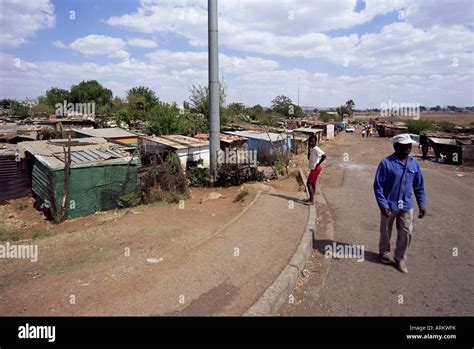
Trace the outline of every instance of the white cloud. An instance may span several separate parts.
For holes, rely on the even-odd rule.
[[[53,45],[59,48],[67,48],[67,47],[62,41],[58,40],[57,40],[53,42]]]
[[[445,0],[441,1],[437,0],[411,0],[408,7],[403,12],[403,16],[406,21],[416,26],[429,27],[435,25],[443,26],[458,25],[472,26],[474,22],[474,4],[472,0]]]
[[[446,3],[430,0],[425,1],[403,0],[386,1],[374,0],[365,0],[365,6],[361,12],[355,12],[356,0],[307,2],[302,0],[288,1],[249,1],[227,0],[219,3],[219,44],[235,50],[260,54],[289,57],[319,58],[341,66],[347,61],[349,65],[388,74],[398,71],[413,74],[421,71],[435,73],[447,72],[453,68],[453,59],[463,64],[460,70],[469,68],[473,50],[473,33],[467,26],[455,25],[457,16],[461,25],[472,21],[472,1],[468,0],[450,0]],[[148,33],[174,33],[186,38],[191,46],[207,46],[207,10],[205,1],[161,2],[147,0],[133,13],[111,18],[106,21],[110,25],[122,27],[132,31]],[[379,32],[362,35],[352,34],[334,37],[324,32],[332,29],[345,28],[368,22],[378,15],[390,13],[394,11],[401,11],[402,20],[383,27]],[[176,52],[173,65],[192,65],[195,59],[203,60],[204,56],[183,61]],[[414,22],[441,23],[422,29],[414,26]],[[446,14],[451,11],[457,15]]]
[[[374,74],[336,76],[320,72],[311,73],[303,69],[285,69],[257,57],[246,57],[235,67],[234,57],[222,56],[222,63],[228,90],[227,102],[239,101],[242,97],[242,102],[248,105],[260,104],[268,106],[276,95],[284,94],[296,101],[298,84],[297,77],[300,77],[300,104],[326,107],[339,105],[350,98],[354,99],[358,108],[371,107],[379,107],[382,102],[411,102],[429,106],[451,104],[463,106],[471,104],[473,92],[472,74],[467,76],[454,71],[442,74],[416,75],[396,73],[386,75]],[[170,102],[187,100],[189,95],[188,89],[191,84],[205,84],[207,80],[207,66],[200,64],[191,67],[179,66],[170,69],[159,62],[144,62],[133,58],[126,62],[103,64],[90,63],[72,64],[55,61],[22,61],[18,68],[15,64],[15,56],[0,53],[0,95],[4,97],[34,97],[44,94],[46,90],[53,86],[67,88],[83,80],[95,79],[114,91],[114,95],[124,96],[127,89],[140,85],[148,86],[155,90],[160,99]]]
[[[80,52],[85,55],[89,56],[102,55],[106,55],[112,57],[126,58],[130,55],[124,50],[126,43],[120,38],[116,38],[108,36],[100,35],[88,35],[88,36],[77,39],[69,45],[69,47]]]
[[[399,22],[384,27],[380,33],[362,35],[359,43],[352,52],[353,61],[356,65],[382,73],[420,74],[447,73],[472,74],[473,67],[472,63],[473,55],[474,33],[465,27],[461,26],[442,27],[434,26],[429,29],[414,28],[411,24]]]
[[[219,3],[219,28],[224,36],[246,32],[270,32],[276,35],[298,36],[298,35],[344,28],[349,28],[359,24],[367,23],[375,17],[402,8],[408,0],[366,0],[365,9],[359,13],[355,11],[357,0],[330,1],[282,0],[265,0],[255,1],[227,0]],[[163,2],[146,0],[141,2],[140,7],[133,13],[109,18],[106,23],[115,26],[119,26],[132,31],[146,33],[171,32],[187,38],[192,45],[197,46],[205,45],[207,36],[207,5],[205,1]]]
[[[472,4],[465,0],[438,2],[434,0],[396,0],[392,1],[366,0],[362,11],[355,12],[356,0],[326,1],[227,0],[219,2],[219,44],[236,56],[223,53],[219,55],[220,73],[225,76],[228,87],[228,102],[242,99],[243,103],[268,105],[276,95],[285,94],[296,100],[297,80],[300,76],[301,105],[336,106],[351,98],[355,100],[358,107],[376,107],[389,100],[400,102],[418,102],[425,105],[442,104],[472,105],[473,85],[473,59]],[[107,24],[138,33],[164,34],[159,46],[168,48],[148,52],[142,58],[130,57],[126,46],[156,48],[156,41],[131,36],[129,40],[103,35],[90,35],[74,40],[69,47],[87,56],[84,64],[70,64],[54,61],[22,62],[21,67],[16,67],[10,55],[0,55],[0,75],[4,96],[37,96],[52,86],[67,87],[82,80],[97,79],[122,96],[127,89],[137,85],[148,85],[165,101],[181,101],[187,98],[190,84],[207,84],[207,1],[165,1],[143,0],[136,11],[106,20]],[[376,31],[360,35],[349,30],[337,36],[329,30],[349,28],[369,22],[378,15],[389,13],[402,10],[402,20],[383,26]],[[98,64],[89,61],[100,55],[130,59],[120,63]],[[191,47],[173,51],[175,36],[185,39]],[[313,66],[318,67],[322,60],[332,63],[327,71],[309,71]],[[290,67],[292,57],[302,57],[305,69]],[[55,41],[56,47],[64,47],[63,42]]]
[[[27,39],[34,36],[36,32],[42,29],[54,27],[55,22],[54,7],[49,0],[36,0],[32,1],[16,0],[2,0],[0,14],[0,46],[5,47],[17,47],[25,43]]]
[[[132,46],[140,47],[145,48],[154,48],[158,46],[158,45],[155,41],[148,39],[136,38],[132,38],[134,39],[130,39],[127,41],[127,45]]]
[[[208,52],[200,51],[179,51],[157,50],[145,55],[152,63],[161,64],[162,66],[176,68],[186,69],[190,67],[203,69],[203,68],[207,69],[208,57]],[[221,72],[225,74],[232,73],[239,73],[253,71],[265,71],[274,69],[279,66],[278,62],[272,60],[264,59],[260,57],[248,56],[244,57],[230,56],[220,53],[219,56],[219,65]]]

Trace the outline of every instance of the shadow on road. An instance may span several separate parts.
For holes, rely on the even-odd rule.
[[[335,246],[340,246],[344,247],[345,250],[347,245],[348,246],[353,246],[355,245],[332,240],[324,239],[317,240],[313,238],[313,249],[317,250],[318,252],[324,256],[326,253],[326,246],[330,245],[331,247],[335,244],[337,245]],[[364,250],[364,260],[370,262],[378,264],[381,264],[378,257],[378,253],[377,253],[370,251]]]
[[[281,194],[270,193],[267,195],[278,197],[289,201],[290,200],[299,203],[305,204],[305,203],[302,199],[295,197],[293,197]]]

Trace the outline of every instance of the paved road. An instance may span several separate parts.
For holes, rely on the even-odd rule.
[[[422,315],[442,316],[449,315],[474,315],[474,299],[473,295],[474,281],[473,235],[474,219],[474,172],[466,172],[452,166],[420,161],[425,178],[428,197],[428,215],[421,220],[416,217],[413,237],[407,263],[409,270],[407,275],[398,272],[395,268],[377,263],[379,214],[372,190],[373,177],[380,160],[392,152],[392,144],[381,138],[361,139],[358,135],[342,134],[335,141],[322,144],[329,158],[320,180],[320,188],[324,194],[334,223],[334,240],[338,244],[365,245],[365,261],[359,262],[355,259],[331,259],[327,278],[321,277],[316,269],[301,287],[294,291],[294,303],[286,305],[280,310],[282,315],[350,316],[361,315],[387,316]],[[320,248],[315,254],[309,265],[320,266],[324,250]],[[333,242],[318,240],[318,246]],[[453,256],[454,249],[458,249],[458,256]],[[393,245],[396,233],[392,237]]]

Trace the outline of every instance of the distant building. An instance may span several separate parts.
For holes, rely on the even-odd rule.
[[[208,141],[180,135],[167,135],[165,136],[147,136],[141,137],[140,145],[141,150],[144,155],[149,157],[152,161],[156,161],[158,156],[162,157],[171,152],[176,153],[180,160],[182,166],[185,170],[191,167],[199,167],[208,168],[210,160],[209,142]]]
[[[277,158],[275,152],[284,153],[291,149],[291,136],[283,133],[282,134],[253,131],[227,131],[223,133],[244,137],[247,141],[244,146],[245,150],[256,151],[257,153],[257,160],[261,163],[271,163]]]
[[[221,133],[220,136],[220,149],[224,151],[227,149],[232,150],[238,150],[242,148],[247,141],[247,139],[243,137],[239,136]],[[195,138],[208,141],[209,139],[209,134],[196,134],[196,135],[192,137]]]
[[[139,135],[135,133],[125,130],[121,128],[116,127],[114,128],[104,128],[90,129],[86,128],[82,129],[72,129],[72,137],[77,138],[81,138],[96,137],[105,138],[107,141],[125,146],[132,147],[137,147],[139,143]]]

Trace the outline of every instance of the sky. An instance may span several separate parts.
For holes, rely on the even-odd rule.
[[[219,72],[227,87],[227,103],[241,102],[249,106],[257,104],[269,107],[274,96],[284,94],[302,106],[335,107],[352,98],[358,108],[379,108],[382,103],[419,103],[426,106],[445,105],[474,106],[474,1],[467,0],[218,0]],[[137,86],[148,86],[162,101],[181,103],[189,98],[190,85],[207,85],[207,1],[197,0],[0,0],[0,98],[36,98],[52,87],[68,88],[84,80],[97,80],[117,96],[124,97],[128,89]]]

